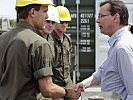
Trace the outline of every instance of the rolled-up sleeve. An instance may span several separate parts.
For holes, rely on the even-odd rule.
[[[101,79],[103,71],[104,70],[103,67],[106,60],[105,58],[105,60],[95,73],[92,74],[95,75],[97,82],[97,83],[101,84]]]
[[[41,69],[34,72],[34,76],[36,80],[37,79],[45,76],[53,75],[52,69],[50,68],[41,68]]]
[[[97,83],[101,84],[101,72],[102,71],[98,70],[94,73],[92,74],[96,77]]]
[[[37,48],[32,55],[32,59],[34,74],[34,78],[37,80],[40,78],[47,76],[53,75],[52,68],[52,63],[53,57],[50,46],[48,43],[46,43],[42,45]]]

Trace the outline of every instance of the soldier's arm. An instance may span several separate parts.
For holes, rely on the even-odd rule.
[[[51,76],[47,76],[47,77],[40,78],[38,81],[40,90],[43,96],[46,97],[56,98],[60,97],[64,97],[66,94],[66,93],[65,89],[53,83],[52,80]]]

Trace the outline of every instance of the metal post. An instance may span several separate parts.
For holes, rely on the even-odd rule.
[[[72,67],[74,68],[73,73],[73,82],[75,85],[76,81],[76,73],[77,61],[77,53],[76,46],[73,46],[74,56],[74,63]]]
[[[65,4],[65,0],[62,0],[61,3],[63,7]]]
[[[79,67],[79,8],[80,0],[76,0],[77,8],[77,79],[78,81],[80,76]]]

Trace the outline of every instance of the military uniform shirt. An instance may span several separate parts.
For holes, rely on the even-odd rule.
[[[60,40],[60,39],[54,31],[52,34],[51,32],[52,40],[51,37],[47,39],[49,40],[47,41],[51,44],[52,43],[54,48],[55,55],[53,67],[53,72],[54,76],[51,78],[53,78],[53,82],[58,85],[64,87],[66,87],[72,84],[72,81],[70,75],[70,68],[71,60],[70,62],[71,52],[71,48],[72,46],[70,37],[66,34],[64,32],[63,41]],[[55,42],[53,43],[52,41],[53,41]]]
[[[37,80],[42,77],[50,75],[53,75],[51,66],[52,58],[53,57],[51,51],[50,46],[47,41],[40,36],[35,33],[37,31],[36,30],[32,28],[32,26],[25,22],[19,22],[16,28],[15,28],[10,31],[5,33],[0,36],[0,100],[36,100],[36,95],[39,91],[38,82]]]

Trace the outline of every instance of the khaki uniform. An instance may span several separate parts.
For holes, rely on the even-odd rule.
[[[52,35],[48,35],[46,39],[47,39],[50,44],[50,45],[52,49],[53,54],[54,52],[53,56],[54,54],[54,60],[52,64],[53,68],[53,73],[54,75],[52,76],[53,80],[54,83],[62,87],[70,87],[72,84],[72,82],[70,74],[71,54],[71,50],[72,46],[70,37],[66,34],[64,34],[63,41],[60,40],[58,36],[57,36],[55,32],[54,32],[52,33],[50,34]],[[66,99],[62,98],[55,99],[49,98],[45,98],[41,96],[43,95],[39,94],[38,96],[38,100],[69,100],[69,98],[64,98]]]
[[[70,71],[71,57],[71,53],[72,43],[70,37],[66,34],[64,32],[63,40],[60,40],[56,33],[54,32],[50,35],[52,36],[52,40],[49,36],[48,41],[51,44],[52,43],[54,48],[55,57],[54,58],[53,74],[54,74],[52,78],[53,78],[53,82],[58,85],[64,87],[70,87],[72,84],[71,76],[70,75]],[[59,98],[57,99],[52,99],[55,100],[69,100],[69,98]],[[52,42],[53,40],[54,42],[53,44]]]
[[[54,73],[53,78],[53,82],[58,85],[64,87],[70,87],[68,86],[72,85],[72,81],[70,75],[70,70],[71,58],[70,60],[71,56],[71,50],[72,46],[70,37],[66,34],[64,32],[63,40],[60,40],[56,33],[54,31],[51,35],[53,39],[54,43],[53,47],[54,46],[55,57],[54,60],[53,75]],[[50,42],[50,39],[47,40]]]
[[[5,33],[0,36],[0,100],[37,100],[37,98],[36,96],[39,91],[38,82],[37,80],[42,77],[50,75],[53,75],[51,65],[52,60],[53,56],[51,52],[51,49],[49,43],[44,39],[40,36],[36,34],[36,30],[32,28],[32,26],[27,23],[23,22],[19,22],[16,28],[15,28],[10,31]]]

